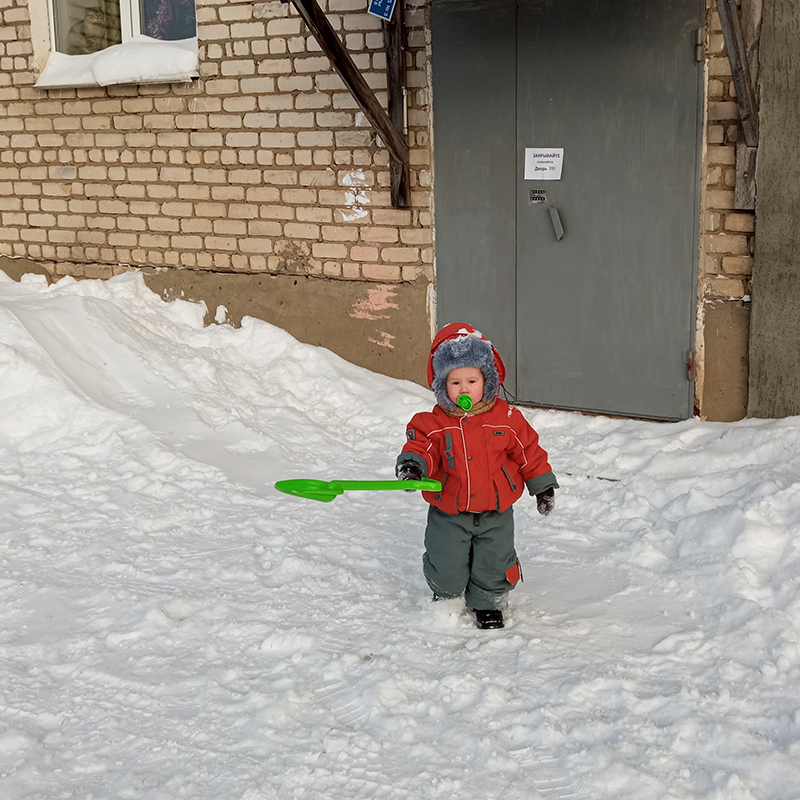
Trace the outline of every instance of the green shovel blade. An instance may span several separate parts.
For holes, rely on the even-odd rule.
[[[332,481],[328,482],[314,479],[298,479],[279,481],[275,484],[275,488],[280,491],[294,496],[317,500],[321,502],[329,502],[346,491],[416,490],[429,491],[441,491],[441,482],[426,478],[421,480],[358,481]]]

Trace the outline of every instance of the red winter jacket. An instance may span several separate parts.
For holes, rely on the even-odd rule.
[[[455,417],[448,415],[438,404],[432,411],[416,414],[407,426],[407,441],[397,462],[413,460],[425,466],[426,475],[443,483],[441,492],[423,492],[424,499],[446,513],[506,511],[522,494],[526,483],[532,495],[558,485],[548,462],[547,453],[540,447],[538,435],[519,411],[498,397],[493,408],[484,413]]]

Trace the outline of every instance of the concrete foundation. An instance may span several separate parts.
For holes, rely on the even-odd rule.
[[[59,279],[52,272],[48,271],[44,265],[38,262],[23,258],[9,258],[4,256],[0,256],[0,269],[15,281],[20,281],[23,275],[28,274],[39,274],[44,275],[48,278],[48,282]]]
[[[721,302],[710,302],[705,306],[704,319],[704,333],[705,349],[703,389],[700,405],[701,417],[706,420],[727,422],[739,420],[746,416],[748,399],[748,349],[750,318],[750,304],[742,302]]]
[[[207,305],[206,323],[214,322],[219,306],[225,306],[224,321],[239,327],[243,316],[249,316],[269,322],[285,330],[304,343],[323,346],[351,362],[392,377],[412,380],[424,385],[426,362],[430,344],[427,305],[427,282],[389,284],[327,279],[300,275],[244,274],[214,273],[186,270],[145,271],[146,285],[167,300],[180,299],[202,301]]]
[[[206,324],[223,321],[238,328],[244,315],[260,319],[282,328],[304,343],[326,347],[347,360],[376,372],[426,385],[425,371],[430,344],[426,280],[409,283],[383,283],[349,280],[335,280],[302,275],[242,274],[170,269],[142,269],[148,288],[168,301],[181,299],[206,303]],[[50,281],[58,279],[39,261],[0,257],[0,269],[17,281],[26,273],[45,274]]]

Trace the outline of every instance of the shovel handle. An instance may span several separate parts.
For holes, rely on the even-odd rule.
[[[426,478],[421,480],[362,481],[332,481],[328,482],[312,479],[302,479],[279,481],[275,484],[275,488],[280,491],[291,495],[328,503],[346,491],[405,490],[440,491],[442,486],[439,481]]]
[[[338,480],[330,482],[345,491],[370,491],[393,490],[406,490],[441,491],[441,482],[426,478],[419,480],[397,480],[375,481],[346,481]]]

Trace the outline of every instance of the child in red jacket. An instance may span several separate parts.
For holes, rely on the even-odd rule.
[[[549,514],[555,506],[554,489],[559,487],[537,435],[518,410],[497,396],[507,373],[500,355],[486,338],[467,323],[453,323],[440,330],[433,343],[428,364],[428,380],[438,403],[431,412],[416,414],[407,426],[407,441],[397,461],[396,474],[401,479],[433,478],[442,482],[442,491],[422,493],[430,505],[426,530],[423,571],[435,599],[457,597],[464,593],[467,606],[475,611],[478,628],[502,628],[507,595],[522,576],[514,545],[513,503],[521,497],[524,485],[536,497],[539,514]]]

